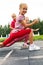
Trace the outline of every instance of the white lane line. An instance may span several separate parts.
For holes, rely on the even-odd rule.
[[[34,56],[28,58],[32,59],[43,59],[43,55],[38,55],[40,56]]]
[[[0,61],[0,65],[2,65],[7,59],[11,54],[13,51],[12,49],[4,58],[2,61],[1,63]]]
[[[43,55],[38,55],[40,56],[36,56],[26,57],[15,57],[15,61],[18,60],[22,60],[33,59],[43,59]]]
[[[17,57],[19,58],[15,58],[15,60],[21,60],[28,59],[28,57],[19,57],[21,58]]]
[[[19,60],[30,59],[43,59],[43,55],[41,56],[32,56],[28,58],[29,57],[25,57],[15,58],[15,60]]]

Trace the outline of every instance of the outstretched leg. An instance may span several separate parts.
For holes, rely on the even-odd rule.
[[[4,42],[0,43],[0,47],[4,47],[8,44],[11,43],[14,39],[22,37],[31,32],[30,28],[29,30],[22,29],[24,30],[19,31],[15,33],[12,33]],[[12,43],[12,44],[13,44],[14,43]]]

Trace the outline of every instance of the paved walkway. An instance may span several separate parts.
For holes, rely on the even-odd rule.
[[[41,47],[42,48],[38,51],[31,51],[30,53],[29,49],[21,49],[21,47],[23,43],[24,42],[18,42],[10,47],[0,48],[0,65],[43,65],[43,41],[34,41],[35,44]]]

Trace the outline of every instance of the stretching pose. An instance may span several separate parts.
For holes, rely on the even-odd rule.
[[[30,41],[29,49],[30,51],[35,50],[39,50],[41,48],[37,46],[36,46],[33,41],[33,30],[32,32],[31,28],[28,28],[31,26],[39,22],[38,18],[37,20],[36,18],[32,23],[28,24],[27,24],[25,19],[25,15],[27,12],[27,8],[28,10],[27,4],[23,3],[22,2],[19,6],[19,12],[20,12],[16,20],[15,27],[15,28],[12,32],[11,34],[4,42],[0,43],[0,47],[11,46],[9,45],[15,44],[13,43],[21,39],[25,39],[25,37],[26,39],[26,44],[25,42],[24,40],[24,44],[25,43],[26,45],[28,40]],[[29,29],[26,29],[27,28]],[[29,38],[27,38],[26,37],[27,37]]]

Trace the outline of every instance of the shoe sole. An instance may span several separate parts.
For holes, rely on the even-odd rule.
[[[34,50],[28,50],[31,51],[39,51],[41,49],[36,49]]]

